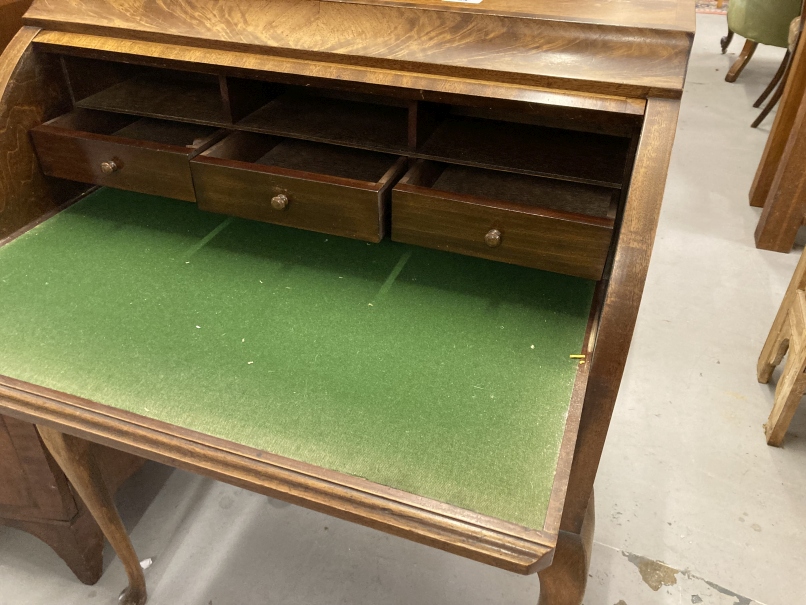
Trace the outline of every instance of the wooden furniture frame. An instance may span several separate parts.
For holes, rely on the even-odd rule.
[[[804,167],[804,133],[806,129],[806,53],[804,49],[806,37],[802,36],[804,21],[802,16],[796,36],[797,42],[787,67],[788,73],[781,91],[780,107],[777,112],[749,194],[749,205],[763,209],[755,232],[756,248],[780,252],[789,252],[793,247],[798,231],[806,216],[806,211],[800,191],[803,183]]]
[[[0,524],[30,533],[50,546],[82,583],[92,585],[102,576],[104,536],[88,507],[72,491],[64,474],[44,446],[34,425],[11,417],[0,416],[0,476],[3,480],[0,495]],[[114,494],[123,482],[143,466],[144,460],[121,451],[93,445],[93,455],[97,462],[101,479],[109,493]]]
[[[806,390],[806,379],[803,374],[806,369],[806,255],[802,254],[773,323],[758,360],[757,371],[758,382],[765,384],[769,382],[776,367],[780,365],[785,355],[787,359],[776,389],[773,407],[768,420],[764,427],[768,445],[781,446],[790,423]]]
[[[86,506],[74,495],[65,477],[45,448],[34,425],[9,417],[0,416],[0,516],[0,525],[9,526],[30,533],[49,545],[65,562],[78,579],[87,584],[95,584],[103,572],[103,534]],[[116,491],[120,483],[142,466],[143,460],[110,448],[97,448],[94,454],[99,460],[102,475],[111,493]],[[13,0],[0,3],[0,49],[4,49],[20,28],[22,16],[31,4],[31,0]]]
[[[614,193],[614,209],[598,222],[552,211],[540,212],[540,221],[564,220],[608,231],[608,245],[591,258],[566,248],[557,264],[539,251],[523,252],[541,268],[568,272],[599,280],[567,420],[545,525],[536,530],[226,441],[8,377],[0,377],[0,411],[36,424],[49,448],[123,560],[131,582],[124,602],[145,603],[146,591],[142,573],[86,442],[103,444],[355,522],[521,574],[540,573],[542,605],[581,604],[587,577],[594,518],[593,485],[630,345],[657,224],[693,32],[693,9],[684,1],[634,2],[616,14],[606,5],[502,0],[485,5],[447,4],[426,0],[405,4],[376,0],[363,3],[277,0],[269,5],[242,3],[237,21],[214,0],[188,0],[160,6],[138,2],[37,0],[0,63],[0,146],[6,151],[0,173],[0,223],[3,235],[27,229],[73,199],[87,186],[44,175],[27,133],[34,130],[39,152],[43,137],[56,135],[57,118],[71,109],[97,111],[97,98],[80,87],[94,84],[73,78],[67,87],[62,77],[73,61],[103,61],[182,70],[216,76],[224,103],[206,118],[171,115],[172,119],[212,126],[224,125],[241,138],[256,90],[253,80],[285,85],[314,85],[351,94],[383,94],[403,101],[408,125],[402,155],[427,161],[447,157],[420,145],[442,118],[440,104],[463,107],[464,114],[519,111],[538,116],[539,126],[625,137],[624,168]],[[205,159],[236,170],[238,161],[217,161],[226,139],[209,137],[188,151],[191,167]],[[421,195],[426,176],[416,178],[416,170],[398,187],[399,195]],[[86,181],[116,186],[114,164],[84,177]],[[382,196],[386,185],[400,179],[403,165],[394,164],[373,190]],[[92,70],[92,81],[116,80],[118,68]],[[268,178],[303,178],[298,171],[272,167]],[[405,29],[412,37],[390,51],[385,41]],[[280,211],[288,202],[281,181],[273,181]],[[384,236],[387,217],[378,209],[378,230],[364,239]],[[106,145],[105,134],[80,134],[83,139]],[[506,30],[506,49],[495,46],[502,36],[482,33]],[[139,150],[168,151],[149,142],[135,145]],[[362,238],[341,224],[334,232]],[[185,178],[179,161],[170,178]],[[457,246],[459,252],[482,255],[476,248]],[[513,173],[537,171],[508,164]],[[523,256],[500,259],[529,265]],[[515,210],[503,203],[489,206],[508,212]],[[570,180],[591,182],[576,171]],[[336,179],[328,182],[348,188],[353,184]],[[195,186],[199,199],[208,192]],[[415,242],[441,247],[433,240]],[[494,156],[483,165],[496,167]]]

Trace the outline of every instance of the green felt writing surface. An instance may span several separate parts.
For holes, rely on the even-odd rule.
[[[0,373],[197,431],[345,473],[533,528],[543,527],[576,369],[569,355],[581,350],[594,284],[586,280],[384,241],[374,244],[200,212],[193,204],[104,188],[0,248]]]

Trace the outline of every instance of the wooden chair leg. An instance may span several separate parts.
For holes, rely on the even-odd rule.
[[[806,390],[806,331],[806,292],[798,290],[789,305],[786,324],[790,343],[787,359],[783,372],[776,389],[773,408],[765,428],[768,445],[777,446],[781,445],[792,418]]]
[[[753,107],[758,108],[775,88],[781,80],[788,68],[790,61],[791,54],[789,50],[787,50],[779,67],[772,79],[766,88],[753,105]]]
[[[772,97],[756,119],[751,125],[752,128],[757,128],[763,121],[780,100],[783,94],[786,82],[785,78],[775,90]]]
[[[729,29],[727,35],[721,38],[720,42],[722,54],[725,54],[729,46],[732,41],[734,35],[733,31]]]
[[[747,40],[738,58],[730,68],[726,74],[725,81],[730,82],[735,82],[738,77],[745,67],[753,55],[759,43]]]
[[[120,518],[92,451],[90,443],[82,439],[65,434],[44,426],[37,426],[39,433],[46,446],[91,513],[123,563],[129,580],[129,585],[120,601],[124,605],[145,605],[147,598],[145,579],[139,561]]]
[[[788,347],[789,331],[789,310],[798,297],[798,291],[806,288],[806,253],[802,253],[800,258],[775,317],[759,357],[757,365],[758,382],[765,383],[769,382],[773,371],[780,363]]]
[[[591,494],[582,528],[581,534],[560,531],[554,558],[552,565],[539,573],[540,589],[539,605],[582,605],[589,572],[595,522],[595,513],[594,496]]]
[[[791,421],[806,390],[806,376],[804,372],[806,368],[806,356],[801,351],[799,356],[791,351],[782,376],[776,389],[774,405],[765,427],[765,432],[768,445],[775,446],[781,446]]]
[[[773,371],[781,362],[789,347],[789,342],[790,338],[788,321],[785,322],[775,334],[770,334],[763,350],[757,366],[757,377],[759,382],[765,384],[770,381]]]

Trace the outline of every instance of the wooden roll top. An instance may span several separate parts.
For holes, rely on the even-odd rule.
[[[418,82],[406,82],[404,78],[417,75],[528,87],[535,87],[621,97],[644,98],[649,96],[680,97],[695,25],[689,0],[610,0],[593,4],[559,0],[481,0],[477,3],[453,0],[372,0],[350,1],[320,0],[277,0],[265,1],[173,0],[167,3],[142,0],[36,0],[24,18],[26,24],[43,28],[37,43],[101,49],[113,46],[121,53],[127,43],[132,54],[145,54],[143,43],[195,51],[196,56],[184,60],[201,61],[218,53],[237,53],[241,62],[300,61],[326,72],[336,66],[356,72],[333,74],[338,78],[357,79],[360,73],[382,71],[388,80],[400,80],[403,87],[418,88]],[[161,48],[161,53],[171,55],[171,48]]]

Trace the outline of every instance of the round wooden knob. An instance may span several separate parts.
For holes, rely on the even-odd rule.
[[[106,161],[100,164],[101,171],[105,174],[111,174],[119,169],[119,167],[114,160]]]
[[[286,209],[289,203],[289,200],[287,196],[283,194],[279,194],[271,198],[271,206],[276,210],[282,210]]]
[[[486,244],[490,247],[496,247],[500,245],[502,240],[502,233],[496,229],[492,229],[487,232],[484,239]]]

